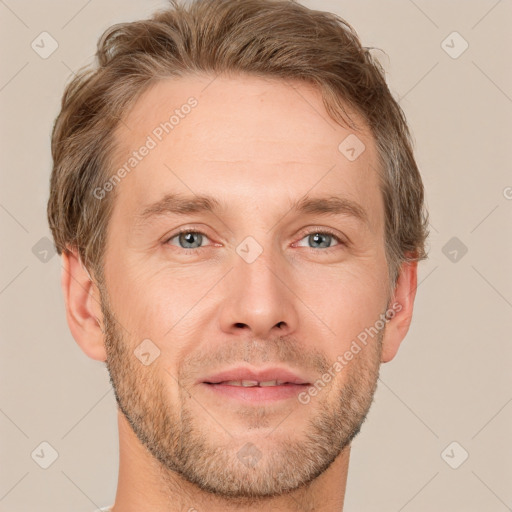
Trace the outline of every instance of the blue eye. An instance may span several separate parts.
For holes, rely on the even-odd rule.
[[[307,239],[308,243],[313,244],[313,246],[308,246],[311,248],[332,248],[331,242],[334,240],[336,242],[335,246],[343,243],[340,238],[330,232],[316,231],[310,233],[305,236],[302,240]]]
[[[305,234],[294,246],[305,247],[311,250],[317,249],[328,250],[340,245],[347,245],[338,235],[328,231],[318,229]],[[186,252],[198,251],[207,247],[202,244],[204,240],[209,240],[206,234],[200,231],[185,229],[168,238],[164,243],[175,246],[179,250]],[[306,240],[306,246],[302,245],[302,240]],[[172,243],[173,239],[177,242]]]
[[[198,249],[202,248],[201,244],[203,240],[203,237],[207,238],[205,234],[201,232],[188,230],[189,231],[183,231],[173,236],[165,242],[168,243],[175,239],[178,239],[179,248],[186,249]],[[199,243],[199,247],[195,246]]]

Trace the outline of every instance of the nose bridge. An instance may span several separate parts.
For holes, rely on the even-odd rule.
[[[279,290],[283,285],[279,276],[279,268],[283,274],[283,266],[270,242],[264,247],[255,245],[258,243],[250,239],[241,243],[237,248],[238,261],[235,259],[235,266],[234,270],[238,278],[245,286],[247,292],[258,297],[262,297],[266,303],[273,298],[283,290]],[[261,290],[262,295],[258,294]]]
[[[236,248],[233,260],[233,267],[225,286],[225,298],[222,305],[221,322],[223,330],[228,331],[242,328],[251,330],[252,335],[264,337],[270,335],[273,329],[279,329],[281,334],[296,328],[297,318],[293,296],[288,287],[287,279],[286,264],[279,255],[276,247],[269,237],[265,238],[266,242],[264,246],[254,238],[249,236],[240,243]]]

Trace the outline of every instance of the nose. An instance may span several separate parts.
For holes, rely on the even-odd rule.
[[[250,263],[235,255],[233,268],[224,281],[222,291],[224,298],[221,305],[220,316],[221,331],[230,334],[242,333],[263,339],[272,336],[287,336],[296,330],[298,321],[297,306],[298,299],[293,290],[293,278],[286,268],[286,261],[272,261],[271,255],[265,251]]]

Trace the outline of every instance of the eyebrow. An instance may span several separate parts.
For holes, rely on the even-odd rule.
[[[159,200],[145,207],[136,217],[136,225],[143,224],[157,217],[169,215],[185,215],[201,213],[216,213],[224,211],[228,208],[213,196],[205,195],[186,196],[181,194],[172,193],[165,195]],[[335,196],[319,197],[310,197],[306,195],[292,204],[287,213],[293,212],[305,214],[332,215],[343,215],[352,217],[364,224],[369,224],[367,212],[361,205],[347,198]]]

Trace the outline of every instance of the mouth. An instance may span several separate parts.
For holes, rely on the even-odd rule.
[[[253,380],[226,380],[228,381],[216,382],[204,382],[207,384],[227,385],[231,386],[248,387],[270,387],[286,385],[295,385],[295,383],[278,380],[259,381]],[[306,384],[297,384],[300,385],[308,385]]]
[[[260,371],[238,367],[209,377],[200,383],[220,397],[239,400],[248,403],[259,403],[294,398],[311,384],[305,379],[288,370],[280,368],[271,368]]]
[[[308,384],[295,384],[287,382],[278,384],[272,384],[277,381],[258,382],[250,381],[226,381],[218,383],[202,383],[206,388],[220,398],[232,399],[251,404],[252,403],[260,405],[271,402],[293,398],[297,399],[297,396],[307,388]]]
[[[238,385],[246,387],[259,386],[272,386],[288,384],[310,384],[308,379],[289,369],[281,367],[273,367],[258,369],[246,366],[237,366],[211,375],[199,380],[203,382],[213,384],[221,384]]]

